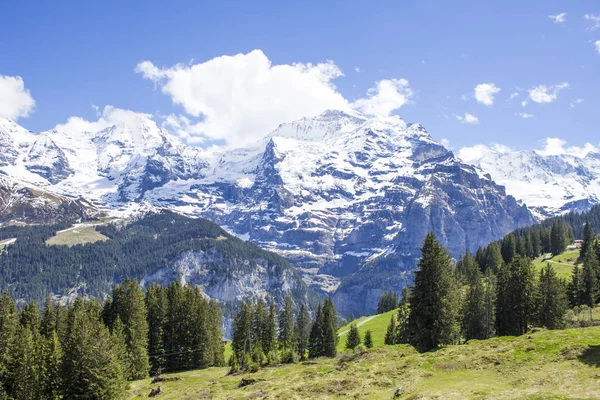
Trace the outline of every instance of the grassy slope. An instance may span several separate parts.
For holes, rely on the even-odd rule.
[[[496,338],[485,341],[472,341],[465,345],[447,347],[435,352],[420,354],[407,345],[383,346],[369,351],[353,360],[344,361],[339,357],[335,359],[319,359],[314,362],[261,369],[258,373],[228,376],[226,368],[215,368],[173,374],[182,380],[160,383],[163,390],[162,399],[190,399],[205,398],[222,399],[263,398],[304,399],[308,398],[323,399],[350,397],[370,399],[390,399],[399,386],[405,390],[402,399],[600,399],[600,327],[559,331],[543,331],[519,337]],[[146,380],[131,382],[130,399],[145,399],[153,386]],[[262,380],[244,388],[238,387],[242,376]]]
[[[61,232],[57,232],[57,234],[46,241],[47,244],[52,245],[65,245],[70,246],[88,243],[95,243],[93,242],[108,240],[109,238],[97,231],[93,225],[85,225],[83,226],[69,229]]]
[[[558,276],[564,279],[570,279],[575,264],[579,256],[579,249],[574,251],[567,251],[551,258],[551,262],[550,263],[556,272]],[[545,267],[548,261],[544,261],[544,255],[533,260],[533,265],[538,271]]]
[[[371,330],[374,347],[379,347],[384,345],[384,339],[387,327],[388,326],[392,315],[397,313],[397,309],[389,312],[377,315],[372,319],[360,326],[358,328],[361,339],[364,339],[364,335],[367,330]],[[370,317],[362,317],[354,321],[350,324],[348,324],[337,331],[341,333],[339,336],[339,341],[336,349],[341,352],[345,350],[346,336],[351,324],[359,324]]]

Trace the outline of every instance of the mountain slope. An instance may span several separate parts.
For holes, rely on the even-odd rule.
[[[540,218],[559,215],[571,211],[587,211],[592,205],[600,203],[600,153],[588,153],[584,158],[566,154],[544,156],[534,151],[509,151],[487,150],[482,152],[476,157],[468,157],[469,160],[491,176],[498,183],[506,186],[507,191],[523,202]]]

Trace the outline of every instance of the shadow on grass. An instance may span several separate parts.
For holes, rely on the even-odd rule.
[[[596,367],[600,367],[600,345],[594,345],[588,347],[578,358],[579,361],[590,366]]]

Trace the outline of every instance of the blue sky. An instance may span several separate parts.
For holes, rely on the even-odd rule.
[[[436,140],[446,139],[454,149],[478,143],[498,143],[518,149],[542,148],[547,137],[564,138],[570,146],[599,145],[600,47],[600,29],[593,29],[600,14],[599,1],[506,1],[326,1],[283,2],[267,1],[170,1],[36,2],[11,0],[0,3],[0,76],[22,79],[23,89],[14,84],[0,86],[0,111],[11,117],[32,131],[47,130],[75,115],[94,122],[106,105],[153,115],[160,124],[170,115],[170,124],[164,125],[193,143],[245,140],[256,138],[260,130],[298,115],[288,109],[310,112],[321,106],[343,104],[369,112],[398,114],[408,122],[421,122]],[[35,103],[16,111],[10,90],[28,90]],[[291,71],[272,72],[272,66],[302,63],[303,74]],[[239,58],[226,58],[194,70],[193,66],[240,53]],[[478,84],[494,84],[482,87],[479,102],[473,95]],[[254,72],[270,82],[256,84]],[[548,18],[566,12],[563,18]],[[138,64],[146,60],[145,69]]]

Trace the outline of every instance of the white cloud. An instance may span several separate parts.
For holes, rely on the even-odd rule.
[[[355,72],[360,73],[364,71],[360,68],[361,67],[356,66],[355,67]]]
[[[556,15],[550,15],[548,16],[549,18],[554,20],[555,23],[563,23],[566,21],[566,17],[567,13],[564,12]]]
[[[469,146],[461,148],[457,153],[457,157],[464,161],[464,162],[473,164],[477,162],[487,154],[491,152],[508,153],[513,150],[508,147],[497,143],[493,143],[489,146],[482,144],[477,144],[473,146]]]
[[[543,141],[544,147],[541,149],[534,150],[539,154],[544,156],[557,155],[561,155],[566,154],[575,156],[580,157],[585,157],[588,153],[593,152],[599,152],[600,149],[590,143],[585,143],[583,147],[573,146],[565,147],[567,142],[565,140],[558,138],[552,138],[548,137]]]
[[[517,92],[513,92],[512,94],[511,92],[510,98],[511,100],[519,96],[519,93]]]
[[[523,113],[519,113],[519,116],[524,119],[528,119],[534,117],[534,115],[533,114]]]
[[[451,144],[449,140],[450,139],[444,138],[439,142],[446,148],[449,149],[451,148]]]
[[[359,99],[351,104],[352,108],[369,115],[381,115],[386,116],[398,109],[410,101],[413,93],[409,86],[409,82],[405,79],[387,79],[376,82],[376,87],[368,90],[366,98]]]
[[[73,135],[79,134],[83,132],[96,132],[114,125],[123,126],[128,126],[134,129],[141,124],[145,124],[149,122],[153,123],[151,114],[139,113],[129,110],[121,109],[108,105],[100,112],[98,107],[93,106],[96,110],[98,119],[95,121],[89,121],[80,117],[69,117],[66,123],[56,125],[54,129]]]
[[[582,103],[585,100],[581,98],[579,98],[574,101],[570,103],[570,107],[571,109],[575,107],[578,104]]]
[[[523,107],[527,106],[528,102],[527,100],[523,100],[521,103],[522,107]]]
[[[593,21],[594,23],[594,25],[593,25],[586,30],[590,31],[593,31],[599,28],[600,28],[600,15],[586,14],[585,13],[584,18],[587,20]]]
[[[565,82],[560,84],[548,87],[544,85],[540,85],[529,90],[529,96],[531,100],[537,103],[550,103],[557,99],[558,94],[560,90],[569,87],[569,83]]]
[[[16,120],[22,117],[27,117],[32,112],[35,105],[35,101],[31,95],[28,89],[25,88],[23,79],[19,76],[8,76],[0,75],[0,116],[15,120]]]
[[[477,101],[487,106],[493,105],[495,93],[496,94],[502,90],[500,88],[496,87],[494,83],[483,83],[477,85],[474,89],[474,96]]]
[[[470,124],[474,125],[479,123],[479,119],[476,116],[466,112],[464,116],[457,115],[456,118],[458,120],[463,123]]]
[[[594,43],[595,48],[598,53],[600,53],[600,40],[596,40]]]
[[[228,143],[242,144],[258,140],[277,127],[280,123],[319,114],[328,109],[346,110],[354,108],[368,114],[385,115],[407,103],[412,93],[405,79],[388,79],[377,82],[375,88],[368,90],[366,98],[350,103],[338,92],[332,81],[342,76],[342,71],[331,61],[316,64],[302,63],[274,65],[260,49],[244,54],[217,57],[205,62],[161,68],[148,61],[139,62],[135,70],[146,78],[152,80],[163,93],[171,97],[174,103],[182,106],[187,116],[171,116],[164,122],[182,133],[189,133],[188,140],[197,142],[204,139],[223,140]]]

